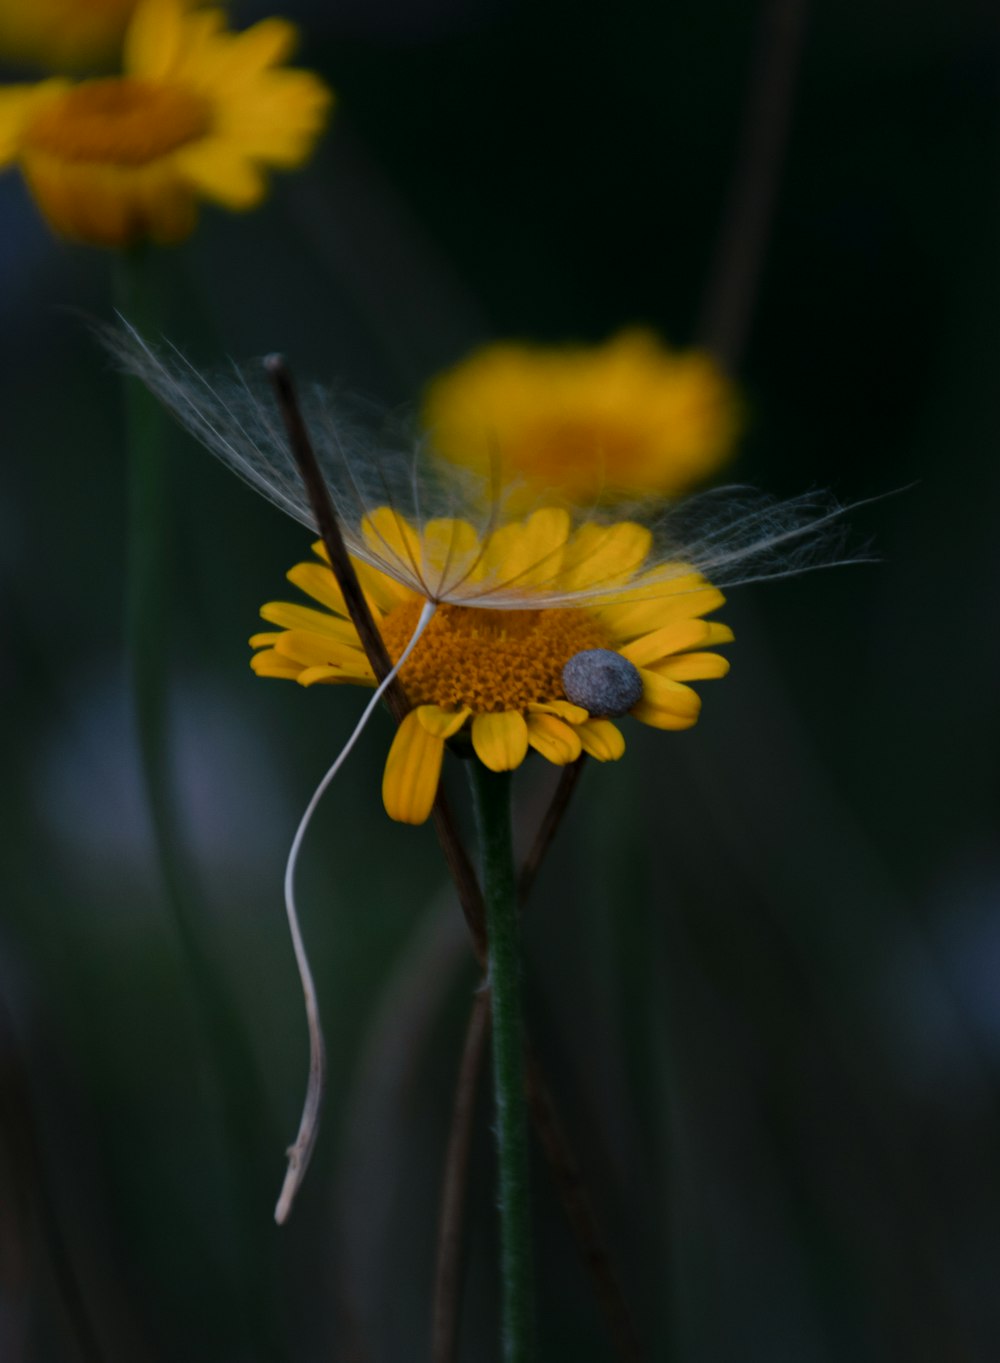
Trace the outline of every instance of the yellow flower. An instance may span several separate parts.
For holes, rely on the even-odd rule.
[[[715,472],[731,454],[741,421],[734,389],[710,357],[703,353],[669,351],[649,331],[627,330],[600,346],[551,348],[506,343],[487,346],[430,383],[422,415],[433,448],[448,461],[488,475],[495,469],[502,486],[513,487],[507,510],[524,510],[543,493],[585,506],[652,496],[674,497]]]
[[[137,0],[0,0],[0,56],[11,61],[35,65],[53,70],[78,70],[107,60],[115,55]]]
[[[161,243],[180,241],[194,229],[200,197],[237,212],[259,205],[267,190],[266,169],[295,169],[308,157],[327,115],[332,95],[314,74],[282,67],[295,41],[295,27],[280,19],[267,19],[238,34],[225,30],[223,13],[218,8],[188,12],[182,0],[140,0],[125,37],[124,76],[73,83],[58,80],[0,90],[0,166],[17,163],[45,217],[59,234],[91,244],[121,248],[146,238]]]
[[[468,521],[446,518],[426,522],[419,531],[396,510],[382,506],[365,517],[360,528],[365,555],[354,563],[391,659],[398,661],[428,600],[438,603],[434,614],[399,675],[413,707],[395,734],[382,781],[385,810],[396,820],[419,825],[427,818],[434,800],[447,739],[469,742],[477,758],[495,772],[519,767],[531,748],[558,766],[587,754],[601,761],[618,760],[625,743],[612,718],[626,713],[652,727],[679,731],[696,723],[701,699],[686,682],[725,675],[729,663],[710,649],[733,638],[727,626],[702,618],[723,604],[723,594],[682,562],[651,564],[652,533],[633,521],[574,526],[566,509],[549,507],[480,535]],[[351,683],[373,686],[375,679],[320,544],[313,546],[323,562],[298,563],[288,578],[322,608],[274,601],[260,612],[277,629],[253,636],[255,672],[311,683]]]

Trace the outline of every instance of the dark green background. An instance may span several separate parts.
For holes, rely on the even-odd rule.
[[[733,476],[779,495],[826,487],[846,502],[884,497],[848,517],[879,562],[736,591],[725,611],[737,634],[730,679],[706,686],[702,722],[681,736],[629,729],[625,761],[589,771],[526,919],[530,1016],[651,1357],[686,1363],[991,1360],[1000,1348],[1000,856],[997,845],[997,616],[998,18],[989,3],[812,5],[784,169],[741,374],[751,421]],[[305,1079],[305,1034],[279,895],[284,854],[301,807],[359,710],[361,694],[257,682],[243,642],[308,538],[179,435],[172,436],[172,605],[162,618],[175,764],[190,854],[194,943],[180,938],[156,872],[138,772],[123,638],[125,463],[119,383],[86,327],[112,312],[112,259],[50,240],[14,173],[1,180],[0,669],[4,718],[0,947],[0,1357],[49,1362],[426,1359],[434,1219],[450,1092],[473,973],[432,834],[390,825],[378,798],[389,720],[375,721],[322,808],[307,847],[300,894],[331,1046],[331,1080],[323,1139],[295,1216],[281,1232],[269,1220]],[[304,56],[339,92],[338,114],[315,162],[246,220],[208,211],[192,243],[154,259],[164,330],[203,363],[283,349],[298,370],[403,407],[424,379],[488,335],[598,341],[628,322],[650,323],[678,345],[696,341],[738,143],[759,10],[737,2],[409,6],[303,6]],[[541,1161],[536,1171],[543,1358],[588,1363],[612,1356]],[[497,1357],[489,1113],[483,1107],[475,1153],[463,1359]],[[518,777],[526,839],[552,782],[538,761]]]

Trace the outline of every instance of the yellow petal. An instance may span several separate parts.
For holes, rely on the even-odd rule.
[[[297,679],[303,669],[298,665],[276,653],[273,649],[267,649],[254,655],[250,660],[250,666],[257,676]]]
[[[286,575],[289,580],[302,591],[332,612],[344,618],[348,618],[348,611],[338,584],[329,565],[310,562],[303,562],[293,566]]]
[[[127,74],[156,80],[168,74],[175,63],[180,49],[183,30],[183,7],[174,0],[144,0],[136,8],[125,36],[123,50],[123,67]]]
[[[242,71],[256,72],[283,62],[292,54],[297,42],[298,34],[295,25],[286,20],[278,18],[268,18],[257,23],[237,36],[232,44]]]
[[[687,681],[720,678],[726,675],[730,669],[730,661],[719,654],[708,652],[690,652],[666,659],[652,666],[651,670],[661,676],[670,678],[676,681]]]
[[[163,244],[181,239],[193,229],[197,209],[190,188],[174,174],[172,157],[160,158],[141,167],[119,166],[107,163],[69,161],[30,147],[22,153],[21,168],[35,200],[52,228],[61,235],[95,245],[121,249],[147,237]]]
[[[564,550],[571,524],[568,512],[562,508],[549,507],[538,509],[522,521],[502,526],[488,537],[476,569],[470,580],[484,584],[486,590],[506,588],[513,592],[555,582],[560,576]]]
[[[423,529],[421,539],[422,580],[430,597],[438,597],[451,586],[466,578],[478,552],[479,538],[475,529],[468,521],[449,518],[439,518],[427,522]]]
[[[639,667],[652,664],[674,654],[692,649],[733,641],[732,631],[721,623],[702,620],[682,620],[640,637],[620,648],[619,652]]]
[[[422,725],[432,734],[445,741],[459,731],[471,713],[467,707],[453,712],[436,705],[420,705],[415,711]]]
[[[360,583],[365,593],[378,607],[382,613],[387,613],[399,604],[414,599],[416,593],[408,586],[367,564],[354,560],[355,569]]]
[[[518,585],[526,586],[547,584],[555,581],[561,572],[565,545],[569,535],[571,523],[569,513],[564,508],[549,507],[536,510],[523,521],[519,534],[517,577]]]
[[[361,648],[360,642],[352,624],[348,621],[310,607],[284,602],[270,602],[261,607],[260,614],[265,621],[289,629],[303,629],[312,633],[330,637],[346,645]]]
[[[528,744],[528,727],[524,718],[519,712],[476,714],[472,724],[472,739],[475,752],[485,766],[494,771],[512,770],[519,766],[526,756]]]
[[[422,824],[431,812],[439,781],[445,741],[430,732],[420,720],[419,711],[412,711],[405,716],[394,737],[385,766],[382,791],[385,810],[393,820],[410,824]]]
[[[373,675],[369,662],[362,651],[346,646],[334,639],[303,630],[287,630],[278,637],[274,644],[275,650],[283,657],[299,663],[304,666],[334,666],[363,681],[371,679]]]
[[[340,684],[354,686],[375,686],[375,677],[364,678],[355,676],[344,668],[339,668],[325,662],[314,668],[303,668],[296,679],[301,686],[315,686],[316,681],[328,681]]]
[[[555,765],[565,765],[579,757],[581,752],[581,740],[576,730],[554,715],[542,713],[529,713],[527,723],[529,744],[544,757]]]
[[[681,716],[666,710],[659,710],[643,701],[629,713],[636,719],[650,727],[671,731],[682,731],[693,727],[697,721],[697,716],[693,717]]]
[[[220,139],[209,136],[188,144],[174,153],[173,164],[178,175],[206,198],[236,212],[248,210],[257,206],[265,197],[267,184],[264,174],[254,162],[237,152]]]
[[[53,98],[57,97],[69,88],[69,82],[57,78],[40,83],[12,85],[0,88],[0,168],[16,159],[20,151],[22,131],[36,112]]]
[[[719,590],[710,586],[696,575],[676,579],[676,591],[672,584],[659,588],[660,594],[646,599],[604,606],[599,613],[616,642],[621,642],[684,620],[707,615],[724,604],[725,598]]]
[[[351,560],[360,584],[373,609],[377,620],[379,612],[387,612],[402,602],[413,598],[414,592],[409,588],[352,555]],[[321,540],[312,545],[313,550],[329,568],[330,562],[325,546]]]
[[[332,95],[317,77],[304,71],[283,70],[268,72],[223,93],[216,102],[217,116],[214,131],[231,149],[252,160],[274,168],[291,169],[300,166],[309,155],[325,123],[333,102]],[[214,73],[210,72],[200,84],[211,86]]]
[[[579,528],[567,545],[563,570],[559,585],[566,591],[582,591],[624,581],[636,571],[649,553],[653,537],[648,529],[636,523],[624,521],[605,526],[590,523]]]
[[[647,669],[639,669],[643,685],[643,700],[659,709],[670,710],[678,714],[696,717],[701,707],[701,698],[691,687]]]
[[[527,706],[529,713],[547,713],[555,715],[571,724],[576,725],[584,723],[589,717],[588,711],[582,707],[567,701],[555,700],[547,703],[532,703]]]
[[[691,727],[696,723],[701,707],[701,697],[689,687],[645,669],[640,669],[643,685],[643,698],[630,712],[633,717],[652,727],[671,730],[679,730]]]
[[[580,739],[583,751],[599,761],[616,761],[623,755],[625,748],[625,741],[620,731],[611,721],[604,719],[592,719],[579,726],[576,731]]]
[[[419,581],[422,562],[422,548],[419,537],[403,516],[391,507],[383,506],[375,510],[363,519],[361,526],[362,536],[371,549],[386,565],[384,569],[391,577],[398,572],[409,585]]]

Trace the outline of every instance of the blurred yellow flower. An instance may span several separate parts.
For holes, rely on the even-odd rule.
[[[517,768],[532,748],[553,764],[564,765],[586,753],[601,761],[619,759],[625,740],[611,719],[626,713],[652,727],[678,731],[696,724],[701,699],[687,681],[725,676],[729,663],[710,648],[733,639],[727,626],[702,618],[723,604],[723,594],[683,562],[655,562],[650,530],[632,521],[574,526],[565,508],[545,507],[481,536],[467,520],[429,520],[420,531],[390,506],[368,514],[361,526],[367,561],[353,560],[392,661],[401,657],[429,600],[438,605],[399,676],[413,706],[392,741],[383,778],[383,800],[391,818],[416,825],[427,819],[435,798],[446,740],[465,733],[478,760],[495,772]],[[323,561],[297,564],[287,577],[324,609],[275,601],[260,612],[276,629],[252,637],[256,673],[311,683],[376,683],[320,542],[313,547]]]
[[[468,467],[510,490],[507,510],[522,510],[548,494],[583,506],[653,496],[674,497],[715,473],[731,455],[741,422],[735,390],[708,354],[667,350],[651,332],[631,328],[601,345],[553,348],[505,343],[489,345],[432,381],[426,393],[422,416],[433,450],[455,465]]]
[[[159,243],[179,242],[194,229],[200,197],[237,212],[258,206],[267,191],[266,170],[298,168],[310,154],[327,116],[332,96],[318,76],[281,66],[295,43],[295,27],[280,19],[267,19],[238,34],[226,30],[224,14],[218,8],[189,12],[182,0],[140,0],[125,36],[123,76],[72,83],[58,79],[0,90],[0,167],[17,163],[49,224],[61,235],[95,245],[122,248],[147,238]]]
[[[107,62],[117,54],[129,19],[138,0],[0,0],[0,60],[25,63],[56,71],[77,70]]]

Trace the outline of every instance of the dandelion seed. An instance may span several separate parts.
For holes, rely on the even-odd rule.
[[[566,572],[565,555],[553,549],[531,551],[515,573],[506,560],[506,536],[518,536],[504,514],[506,499],[491,470],[487,477],[429,458],[425,446],[375,425],[369,416],[352,418],[342,397],[320,384],[300,392],[301,409],[350,554],[424,599],[491,610],[523,609],[529,587],[532,608],[591,604],[654,591],[659,579],[682,576],[688,567],[720,588],[792,575],[835,563],[867,560],[844,557],[844,508],[825,493],[811,492],[781,502],[743,485],[724,486],[676,502],[646,497],[612,511],[595,506],[564,505],[558,483],[547,489],[551,511],[565,510],[581,534],[573,552],[589,562],[592,578]],[[251,487],[309,530],[318,528],[270,394],[256,370],[205,375],[171,347],[156,349],[127,324],[102,330],[102,339],[122,367],[145,383],[193,436]],[[591,551],[615,544],[600,532],[615,523],[639,525],[650,537],[642,578],[604,572]],[[417,531],[427,530],[429,553],[416,552]],[[369,516],[383,507],[377,526],[368,524]]]
[[[602,698],[590,707],[568,695],[563,671],[578,654],[606,650],[636,668],[643,690],[627,712],[645,725],[679,731],[696,723],[702,700],[689,683],[725,676],[729,664],[714,648],[733,639],[728,626],[708,618],[723,605],[722,586],[797,572],[833,558],[841,509],[816,496],[779,504],[741,488],[724,489],[667,507],[649,501],[626,520],[551,504],[506,520],[464,471],[444,472],[413,449],[395,449],[345,427],[327,391],[317,387],[304,393],[304,410],[355,567],[391,660],[399,660],[428,601],[437,609],[399,677],[413,707],[395,734],[385,767],[382,799],[391,818],[415,824],[426,820],[436,793],[446,742],[466,743],[492,771],[516,769],[531,750],[560,766],[586,753],[601,761],[617,760],[624,751],[624,736],[607,715],[621,707]],[[280,425],[247,376],[208,380],[175,354],[159,354],[131,330],[110,339],[122,362],[149,385],[197,437],[246,480],[296,519],[316,528]],[[317,561],[297,564],[287,576],[314,604],[268,602],[261,615],[272,628],[252,636],[256,674],[313,683],[373,686],[376,680],[319,543]]]
[[[226,31],[221,9],[188,10],[182,0],[139,0],[125,37],[124,75],[74,83],[58,79],[0,90],[0,168],[16,163],[46,219],[58,234],[93,245],[121,248],[145,239],[171,244],[188,236],[195,225],[200,198],[236,212],[257,207],[267,193],[267,169],[295,169],[307,159],[329,111],[332,96],[316,75],[282,66],[295,42],[295,27],[280,19],[268,19],[239,34]]]
[[[628,713],[651,727],[679,731],[696,723],[702,701],[689,683],[724,676],[729,663],[713,649],[732,640],[728,626],[708,619],[723,603],[722,586],[753,578],[782,576],[830,559],[830,531],[835,536],[840,509],[812,496],[781,505],[743,489],[727,489],[669,507],[646,501],[650,524],[548,505],[515,520],[505,519],[467,472],[442,470],[413,449],[392,448],[345,426],[327,391],[316,387],[303,393],[303,407],[349,550],[391,659],[398,659],[428,601],[438,608],[399,677],[414,707],[394,735],[383,778],[383,800],[391,818],[421,824],[432,807],[447,741],[467,742],[483,765],[497,771],[517,768],[531,749],[560,766],[586,753],[602,761],[618,759],[625,739],[611,719],[568,698],[562,672],[572,657],[592,649],[610,650],[637,667],[643,693]],[[246,375],[208,380],[176,354],[159,354],[131,330],[110,339],[118,355],[210,450],[288,514],[316,529],[282,430]],[[319,543],[318,561],[296,565],[288,577],[315,605],[271,601],[261,612],[272,629],[252,636],[257,674],[315,684],[375,684],[371,668]]]

